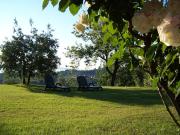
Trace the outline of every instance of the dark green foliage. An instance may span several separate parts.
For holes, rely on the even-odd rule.
[[[58,4],[58,0],[51,0],[51,4],[54,6],[56,6]]]
[[[30,82],[30,78],[35,75],[38,74],[43,74],[46,72],[50,72],[54,71],[57,67],[57,64],[59,64],[59,59],[56,55],[58,46],[57,41],[57,40],[53,38],[52,31],[53,31],[50,26],[50,25],[47,26],[48,30],[47,32],[43,32],[39,34],[36,32],[39,31],[35,28],[32,28],[31,33],[33,35],[26,35],[23,33],[16,20],[15,19],[14,34],[12,40],[6,41],[1,46],[2,50],[1,61],[2,59],[1,67],[4,71],[6,73],[11,76],[18,76],[22,80],[23,84],[29,84]],[[31,22],[31,28],[32,26],[32,20]]]
[[[68,8],[70,1],[70,0],[61,0],[59,3],[59,11],[64,12],[66,12],[64,11]]]
[[[47,6],[49,2],[49,0],[43,0],[42,8],[45,9]]]
[[[69,6],[69,9],[72,15],[76,15],[80,8],[80,6],[73,3],[72,2]]]
[[[98,22],[93,22],[90,27],[87,28],[84,33],[81,33],[75,30],[72,32],[74,33],[76,37],[83,39],[85,42],[89,42],[91,44],[84,45],[84,46],[80,44],[75,46],[73,46],[70,48],[68,48],[68,52],[67,56],[73,59],[73,61],[78,60],[82,60],[80,59],[85,58],[87,64],[88,64],[93,61],[97,61],[99,57],[105,64],[104,66],[106,70],[109,75],[111,81],[110,85],[115,85],[115,83],[118,69],[122,66],[122,67],[128,63],[130,63],[130,56],[128,50],[123,47],[126,45],[125,39],[124,41],[121,35],[123,33],[119,33],[118,34],[117,29],[113,28],[113,26],[112,22],[107,19],[109,18],[100,17],[100,21]],[[128,34],[125,35],[128,36]]]

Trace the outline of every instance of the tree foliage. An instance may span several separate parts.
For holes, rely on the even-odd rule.
[[[39,34],[38,35],[38,30],[32,26],[33,24],[32,20],[30,20],[31,30],[31,34],[29,35],[24,34],[22,30],[19,26],[17,21],[15,18],[14,25],[14,35],[12,36],[12,40],[8,40],[4,42],[1,46],[2,55],[1,56],[1,67],[7,74],[19,76],[22,80],[23,84],[29,84],[30,82],[30,78],[36,74],[41,74],[55,70],[60,62],[58,57],[56,55],[57,50],[58,46],[57,41],[58,40],[54,39],[52,34],[53,30],[51,29],[50,25],[48,25],[47,30],[47,32],[43,32]]]
[[[84,62],[88,63],[94,61],[96,62],[99,57],[105,64],[105,68],[111,79],[110,83],[111,87],[115,85],[116,78],[119,68],[127,67],[130,66],[130,58],[129,51],[122,46],[127,45],[131,42],[136,42],[126,33],[124,31],[120,33],[115,29],[113,28],[112,23],[112,22],[108,20],[108,18],[101,17],[99,21],[91,23],[91,27],[87,27],[85,31],[82,33],[75,29],[73,32],[75,36],[82,39],[89,44],[84,45],[78,44],[75,46],[70,47],[72,48],[68,48],[68,55],[66,55],[74,59],[72,61],[79,60],[85,57],[86,61]],[[126,35],[126,39],[123,38],[122,35]]]

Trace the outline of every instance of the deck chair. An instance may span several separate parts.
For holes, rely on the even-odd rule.
[[[78,90],[85,91],[92,91],[99,90],[103,90],[101,86],[99,86],[93,82],[88,83],[87,78],[84,76],[78,76],[77,78],[78,86]]]
[[[63,86],[59,83],[56,83],[55,85],[55,81],[53,77],[51,76],[53,75],[48,74],[46,76],[45,74],[44,81],[45,79],[45,83],[46,87],[45,85],[45,90],[51,89],[55,90],[59,90],[69,92],[70,90],[71,89],[67,86]]]

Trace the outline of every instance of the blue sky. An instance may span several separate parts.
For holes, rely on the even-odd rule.
[[[14,18],[16,18],[24,33],[28,33],[30,31],[29,20],[31,17],[33,21],[35,26],[39,31],[43,30],[47,30],[46,29],[47,24],[51,24],[52,28],[55,30],[54,35],[59,41],[59,44],[58,55],[61,59],[62,66],[61,64],[60,68],[62,69],[65,68],[66,65],[68,65],[70,60],[65,57],[63,53],[65,51],[64,47],[65,48],[68,46],[74,45],[75,43],[78,39],[72,34],[71,33],[73,30],[73,24],[74,24],[78,21],[79,15],[79,14],[74,16],[70,14],[69,10],[67,9],[65,13],[62,13],[58,11],[58,7],[57,6],[53,8],[51,4],[49,4],[47,8],[43,10],[42,9],[42,0],[2,0],[0,6],[0,19],[1,17],[0,26],[0,45],[5,39],[6,36],[9,40],[13,32],[13,22]],[[84,69],[86,68],[84,64],[81,64],[81,68],[79,69]]]

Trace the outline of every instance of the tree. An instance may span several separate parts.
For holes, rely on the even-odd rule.
[[[99,57],[105,64],[105,68],[107,72],[111,78],[111,86],[114,86],[115,84],[117,73],[120,67],[126,65],[131,62],[128,54],[128,50],[124,50],[121,46],[129,42],[124,42],[124,41],[120,35],[116,31],[113,27],[111,22],[106,18],[102,18],[98,21],[100,22],[95,22],[91,23],[91,27],[89,27],[82,33],[75,29],[73,32],[76,37],[81,38],[86,42],[89,43],[87,42],[91,43],[84,46],[80,44],[77,44],[77,45],[67,49],[68,51],[67,56],[68,56],[74,60],[72,61],[79,60],[85,57],[86,61],[84,62],[89,63],[93,61],[96,62]],[[103,24],[108,24],[108,27],[107,25]]]
[[[165,101],[163,92],[164,90],[171,100],[179,115],[180,115],[180,73],[179,55],[180,49],[179,50],[180,42],[180,35],[178,30],[180,23],[178,15],[180,15],[179,8],[179,0],[161,0],[161,2],[154,0],[151,1],[145,0],[96,0],[94,1],[90,0],[86,0],[89,4],[88,12],[91,19],[98,20],[100,15],[108,18],[113,21],[113,25],[121,32],[125,29],[128,24],[127,32],[140,41],[142,41],[142,44],[135,44],[133,49],[126,46],[131,52],[133,66],[136,67],[136,65],[141,64],[145,71],[147,71],[153,79],[157,86],[161,97],[169,113],[178,126],[180,125],[167,105]],[[72,14],[76,14],[83,3],[83,0],[68,1],[62,0],[59,3],[59,10],[64,11],[69,7]],[[48,4],[47,0],[44,0],[43,7],[44,9]],[[71,6],[75,4],[77,6]],[[171,47],[167,47],[168,44]],[[138,18],[139,14],[141,16]],[[51,0],[52,2],[55,0]]]
[[[56,39],[53,39],[52,31],[53,31],[50,26],[51,25],[48,25],[47,30],[47,32],[43,32],[39,34],[37,33],[38,31],[37,29],[32,27],[33,22],[30,19],[31,29],[31,35],[25,35],[22,31],[22,30],[18,25],[18,23],[16,19],[14,21],[14,34],[11,41],[5,41],[3,45],[1,47],[2,49],[1,62],[2,60],[1,67],[4,71],[5,72],[10,75],[17,75],[21,79],[23,84],[25,84],[29,85],[30,81],[30,78],[36,74],[41,74],[55,70],[57,68],[57,64],[59,64],[59,59],[56,55],[57,50],[58,46],[57,41]]]

